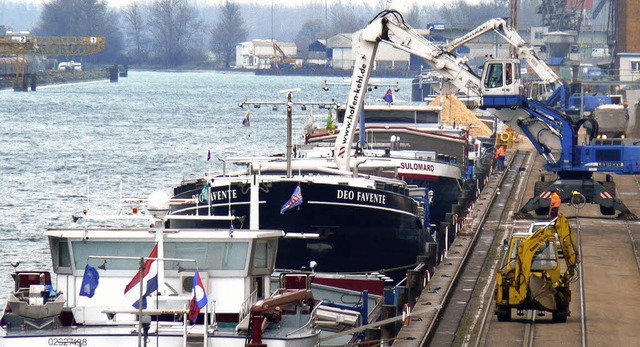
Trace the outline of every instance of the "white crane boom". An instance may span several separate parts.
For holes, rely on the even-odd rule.
[[[495,18],[487,21],[465,35],[450,41],[444,49],[447,53],[452,54],[459,47],[489,32],[494,31],[503,38],[511,45],[516,48],[517,57],[524,59],[542,81],[551,84],[554,90],[561,85],[560,77],[540,58],[532,47],[526,45],[526,41],[512,28],[508,24],[503,18]]]

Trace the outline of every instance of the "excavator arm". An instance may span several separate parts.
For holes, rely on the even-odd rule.
[[[558,84],[560,78],[537,57],[534,50],[527,47],[521,37],[501,20],[492,20],[464,37],[454,41],[445,49],[438,47],[404,22],[403,17],[397,11],[388,10],[380,13],[362,30],[355,34],[355,59],[345,117],[335,143],[334,159],[340,170],[350,171],[350,156],[353,137],[363,106],[364,98],[379,43],[384,42],[394,47],[422,58],[437,72],[443,76],[443,86],[441,93],[463,92],[470,96],[480,96],[482,109],[490,109],[502,121],[524,135],[532,142],[536,149],[547,161],[545,167],[548,171],[557,173],[560,179],[545,189],[557,188],[568,191],[579,190],[586,185],[594,186],[593,190],[584,195],[588,201],[600,204],[602,214],[612,214],[617,210],[621,211],[621,216],[629,218],[635,217],[613,192],[593,180],[592,173],[597,172],[624,174],[640,174],[640,143],[634,143],[578,145],[578,132],[583,121],[574,124],[565,114],[553,108],[550,101],[540,102],[524,97],[520,71],[520,59],[492,59],[485,62],[480,79],[466,63],[467,59],[451,53],[453,49],[463,43],[491,30],[496,31],[511,44],[518,48],[519,53],[543,80]],[[531,210],[543,210],[546,206],[539,195],[531,199],[517,215],[524,216]]]
[[[353,136],[363,105],[365,93],[379,43],[384,42],[394,47],[422,58],[442,75],[444,81],[442,93],[447,94],[461,90],[469,96],[480,96],[480,79],[466,63],[466,58],[461,58],[443,51],[442,49],[425,38],[421,34],[404,22],[402,15],[396,11],[388,10],[380,13],[362,30],[354,34],[356,52],[354,66],[349,93],[347,100],[345,117],[335,144],[335,160],[340,170],[349,170],[349,159]]]
[[[501,18],[495,18],[487,21],[466,34],[449,42],[444,49],[447,53],[452,54],[459,47],[481,36],[490,32],[494,32],[515,48],[516,53],[516,57],[526,61],[528,65],[536,74],[540,79],[539,83],[545,84],[550,86],[553,92],[546,101],[547,104],[554,105],[564,97],[564,86],[560,78],[537,54],[533,47],[528,46],[525,40],[519,35],[517,31],[508,25],[507,21]]]
[[[571,232],[569,223],[567,219],[564,215],[560,214],[553,222],[537,230],[518,244],[517,248],[515,272],[515,289],[518,293],[518,297],[522,300],[528,297],[533,297],[544,306],[551,301],[546,299],[551,296],[558,287],[563,286],[568,286],[570,280],[575,274],[578,261],[578,256],[577,245]],[[550,281],[551,277],[544,270],[539,277],[533,273],[533,269],[534,259],[547,243],[554,242],[556,235],[560,243],[561,249],[565,258],[566,268],[565,272],[561,274],[558,280],[553,282]],[[553,305],[549,304],[550,308],[555,309],[555,302]],[[556,253],[555,258],[557,262],[558,257]],[[545,283],[548,281],[552,283]]]

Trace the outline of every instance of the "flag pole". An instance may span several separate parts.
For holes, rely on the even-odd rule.
[[[183,347],[187,347],[187,317],[188,313],[184,313],[186,314],[183,314]],[[188,310],[185,306],[185,311],[188,312]]]
[[[139,294],[139,299],[138,303],[139,307],[138,320],[138,347],[141,347],[142,337],[142,313],[143,309],[142,305],[143,291],[143,276],[144,266],[145,260],[144,262],[144,257],[140,257],[139,280],[139,285],[140,289]]]
[[[211,154],[210,150],[208,150],[207,161],[209,162],[208,169],[208,188],[207,192],[208,210],[208,215],[211,216],[211,184],[212,180],[211,176],[212,172],[211,173],[212,167],[211,158]]]
[[[208,347],[207,340],[208,342],[208,318],[207,314],[208,308],[208,302],[205,306],[204,311],[204,330],[203,334],[204,338],[203,345],[204,347]]]
[[[208,174],[209,172],[209,177],[211,177],[211,172],[212,164],[210,158],[211,160],[211,153],[209,148],[207,156],[207,160],[209,163]]]

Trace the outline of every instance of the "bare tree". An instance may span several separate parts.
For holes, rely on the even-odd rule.
[[[509,0],[493,0],[488,3],[476,4],[467,4],[464,0],[459,0],[449,3],[439,10],[444,23],[446,23],[456,27],[467,27],[471,28],[484,22],[487,20],[492,18],[508,16],[509,10]]]
[[[308,46],[318,39],[322,37],[325,27],[323,20],[319,19],[306,21],[298,33],[295,40],[299,55],[304,55],[308,50]]]
[[[142,11],[142,7],[137,0],[133,0],[123,11],[123,17],[127,28],[126,32],[129,38],[133,41],[135,61],[139,64],[146,60],[148,52],[144,44],[146,42],[144,21]]]
[[[196,9],[188,5],[187,0],[157,0],[151,7],[148,25],[153,38],[154,45],[159,62],[164,65],[170,67],[182,65],[190,58],[203,55],[200,46],[200,38],[199,34],[203,26],[198,17]]]
[[[423,10],[417,3],[413,3],[409,9],[404,16],[405,22],[415,28],[422,28],[425,23],[424,21]]]
[[[39,23],[35,31],[37,35],[60,36],[101,36],[105,37],[107,44],[104,51],[96,55],[96,60],[111,62],[115,61],[122,50],[123,42],[122,34],[119,29],[118,18],[115,12],[108,10],[105,0],[54,0],[50,2],[45,3],[40,18]]]
[[[374,12],[377,13],[378,13],[384,10],[387,10],[391,9],[392,0],[378,0],[377,3],[374,8]]]
[[[219,60],[224,64],[224,68],[228,68],[232,60],[235,56],[235,50],[237,44],[246,40],[247,35],[247,31],[238,5],[228,1],[227,0],[221,10],[220,19],[211,32],[211,45],[213,52],[215,52]]]
[[[339,1],[338,3],[333,5],[330,10],[330,19],[329,34],[334,35],[338,33],[352,33],[365,27],[368,20],[372,18],[369,14],[368,8],[362,7],[348,6]],[[366,8],[366,12],[362,10]]]

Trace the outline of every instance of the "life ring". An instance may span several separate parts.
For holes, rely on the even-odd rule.
[[[510,135],[506,132],[502,132],[500,135],[500,139],[502,142],[506,142],[509,141]]]
[[[335,129],[331,128],[333,129],[329,129],[328,133],[331,135],[335,134]]]
[[[586,202],[586,198],[580,193],[576,191],[572,192],[572,195],[570,203],[574,208],[579,209],[583,208],[585,206]]]

